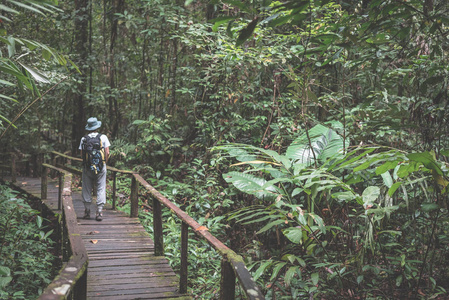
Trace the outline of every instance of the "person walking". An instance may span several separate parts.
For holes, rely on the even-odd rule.
[[[100,128],[102,123],[94,117],[90,117],[87,121],[85,128],[88,133],[81,139],[79,147],[83,161],[82,184],[82,197],[85,209],[83,219],[90,219],[90,216],[93,188],[95,184],[97,186],[96,213],[96,220],[100,222],[103,218],[103,208],[106,202],[106,175],[107,171],[106,164],[108,160],[110,143],[108,138],[106,135],[98,133],[98,128]]]

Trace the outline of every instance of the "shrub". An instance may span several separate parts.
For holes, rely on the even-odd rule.
[[[0,186],[0,233],[0,299],[35,299],[51,281],[53,278],[54,263],[57,257],[51,251],[54,242],[49,238],[53,230],[48,231],[44,224],[44,220],[39,214],[39,212],[33,209],[16,192],[5,186]]]

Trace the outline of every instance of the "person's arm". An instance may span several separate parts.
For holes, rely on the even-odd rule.
[[[80,151],[80,155],[82,159],[84,159],[83,156],[82,146],[84,137],[83,137],[80,142],[79,148],[78,148]]]
[[[106,147],[105,150],[105,154],[104,152],[105,156],[105,162],[107,163],[109,156],[109,147]]]
[[[104,150],[104,157],[105,163],[107,163],[109,158],[110,152],[109,150],[110,144],[108,137],[106,135],[102,135],[101,137],[102,139]]]

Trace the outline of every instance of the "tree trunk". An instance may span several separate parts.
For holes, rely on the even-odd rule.
[[[86,79],[86,74],[88,70],[86,67],[86,62],[88,55],[88,8],[89,0],[75,0],[75,18],[74,22],[75,32],[74,42],[75,48],[75,53],[77,54],[77,58],[75,61],[80,70],[81,74],[77,74],[77,81],[76,92],[72,95],[73,103],[72,130],[72,155],[76,155],[80,139],[83,135],[84,131],[83,127],[85,119],[84,106],[84,96],[87,90]]]
[[[427,16],[428,16],[430,12],[434,11],[433,10],[434,5],[433,0],[425,0],[423,11],[426,17]]]
[[[165,94],[166,96],[164,89],[164,55],[166,51],[165,39],[164,32],[164,28],[165,18],[163,18],[161,23],[160,34],[160,40],[159,57],[158,61],[159,65],[158,70],[158,82],[157,84],[159,88],[156,94],[156,96],[154,100],[154,106],[153,111],[155,116],[158,116],[157,112],[158,110],[157,103],[157,99],[160,99],[161,107],[159,108],[162,108],[163,103],[165,103]],[[162,116],[162,113],[158,115]],[[161,111],[163,109],[158,109]]]
[[[115,43],[117,39],[118,27],[118,18],[114,15],[117,13],[123,13],[124,3],[125,5],[125,0],[112,0],[112,6],[110,14],[111,22],[111,37],[109,51],[109,76],[108,80],[111,93],[111,95],[108,99],[109,105],[109,119],[111,123],[112,128],[112,132],[111,134],[112,138],[116,137],[118,133],[118,130],[121,117],[120,110],[118,106],[117,97],[113,95],[113,91],[116,87],[116,74],[115,51]]]
[[[176,88],[177,90],[176,81],[177,72],[178,56],[178,40],[179,39],[175,38],[172,40],[173,46],[173,55],[172,62],[171,81],[170,85],[171,91],[171,101],[170,114],[174,116],[176,109]],[[176,24],[175,27],[175,31],[177,31],[180,25]]]

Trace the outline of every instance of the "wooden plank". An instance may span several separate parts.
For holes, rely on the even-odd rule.
[[[190,297],[186,296],[168,294],[170,295],[163,294],[145,293],[147,294],[142,293],[142,294],[135,295],[132,299],[161,299],[172,300],[170,299],[177,300],[186,300],[191,299]],[[109,300],[130,300],[129,296],[127,295],[111,295],[106,298]],[[102,297],[104,296],[89,295],[89,299],[94,299],[92,300],[101,299],[106,299]]]
[[[139,283],[129,282],[110,283],[107,279],[103,280],[99,279],[96,281],[94,281],[94,285],[102,286],[106,290],[110,291],[119,290],[126,290],[131,289],[135,290],[142,289],[152,289],[152,291],[156,292],[162,289],[166,291],[173,291],[173,287],[176,287],[177,282],[172,280],[168,280],[164,277],[159,277],[158,280],[152,282],[148,281]]]
[[[97,275],[99,276],[120,275],[124,277],[129,275],[132,274],[136,274],[138,275],[144,273],[163,274],[163,276],[171,276],[175,275],[171,268],[169,266],[165,265],[160,265],[157,269],[153,268],[145,267],[147,268],[135,268],[135,270],[115,268],[111,267],[100,269],[90,269],[88,273],[89,275],[87,276],[93,276]]]
[[[136,258],[147,255],[147,254],[146,250],[145,252],[141,252],[123,253],[118,252],[114,253],[94,254],[89,255],[89,259],[90,261],[101,260],[110,259],[129,258]]]
[[[148,246],[136,244],[138,245],[131,245],[122,243],[117,245],[116,243],[107,243],[98,241],[97,244],[89,243],[86,244],[86,248],[88,252],[93,251],[91,252],[107,251],[112,250],[116,251],[123,250],[136,250],[136,249],[140,251],[149,251],[154,248],[150,246],[152,245],[145,245]]]
[[[98,267],[102,268],[113,267],[121,267],[125,270],[127,266],[131,269],[140,265],[143,267],[147,266],[151,267],[155,265],[164,265],[162,264],[168,265],[168,261],[165,258],[161,257],[146,258],[142,259],[142,257],[135,258],[131,257],[132,258],[112,259],[104,259],[106,260],[96,259],[89,263],[89,267],[92,268]]]
[[[166,273],[162,273],[158,272],[157,273],[151,272],[141,272],[139,273],[129,273],[125,276],[122,275],[124,274],[110,274],[107,276],[107,280],[112,283],[117,282],[123,283],[124,282],[138,282],[143,281],[147,282],[150,280],[154,280],[154,277],[163,277],[172,280],[177,280],[178,277],[175,275],[167,275]],[[95,275],[88,275],[88,278],[94,280],[98,280],[106,277],[101,274],[97,274]]]
[[[104,250],[103,252],[99,251],[92,251],[94,250],[88,251],[88,254],[89,256],[92,255],[104,253],[108,253],[113,254],[113,253],[118,251],[122,252],[131,253],[142,251],[142,249],[141,249],[135,248],[137,249],[118,249],[120,250],[114,249]],[[146,251],[151,251],[151,249],[143,249]]]
[[[85,238],[102,236],[121,239],[120,238],[142,239],[146,239],[150,238],[148,233],[145,231],[140,230],[136,230],[125,232],[112,231],[104,230],[101,228],[92,228],[95,229],[91,231],[87,230],[84,231],[80,234]]]
[[[112,217],[106,209],[103,213],[104,217],[103,221],[96,221],[94,218],[95,211],[90,213],[94,215],[90,217],[92,218],[88,220],[81,219],[83,218],[78,216],[78,222],[81,230],[89,227],[90,226],[93,228],[102,228],[103,230],[107,230],[112,231],[119,228],[127,231],[127,229],[131,230],[135,230],[146,231],[140,224],[136,223],[126,223],[126,221],[122,222],[121,223],[122,219],[116,219],[113,215]],[[138,226],[132,226],[136,224]]]
[[[154,295],[155,294],[156,294],[160,297],[153,299],[161,299],[171,297],[177,294],[173,291],[173,287],[161,287],[154,286],[147,288],[136,288],[128,290],[125,290],[121,292],[118,290],[109,290],[93,291],[89,291],[88,289],[88,298],[90,299],[89,295],[96,296],[100,296],[98,295],[104,296],[102,297],[109,296],[120,295],[120,293],[126,292],[126,295],[133,296],[134,296],[145,293],[146,294],[150,293]],[[134,298],[129,298],[132,299],[136,299]]]

